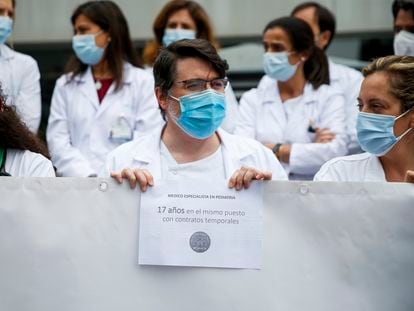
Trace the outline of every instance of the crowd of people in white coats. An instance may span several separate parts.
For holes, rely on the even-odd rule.
[[[10,49],[7,41],[13,30],[16,0],[0,0],[0,175],[20,177],[102,177],[111,176],[121,183],[125,180],[144,191],[161,179],[226,179],[229,187],[238,190],[248,187],[253,180],[375,181],[382,182],[414,182],[414,2],[409,0],[394,0],[392,7],[394,22],[394,55],[375,59],[360,72],[332,61],[325,53],[335,35],[336,24],[334,14],[317,2],[305,2],[295,7],[290,15],[269,21],[262,31],[264,75],[256,87],[244,93],[238,101],[227,78],[228,64],[218,54],[219,45],[207,13],[197,2],[188,0],[171,0],[161,9],[153,24],[154,38],[145,47],[141,58],[132,43],[127,20],[117,4],[111,1],[90,1],[77,6],[70,19],[74,33],[72,40],[73,55],[66,65],[64,73],[56,82],[52,97],[46,135],[47,147],[37,136],[41,116],[40,75],[35,59]]]

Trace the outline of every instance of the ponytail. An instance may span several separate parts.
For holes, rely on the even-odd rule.
[[[330,80],[328,60],[325,53],[319,48],[314,45],[311,50],[310,55],[304,64],[304,72],[306,80],[311,83],[314,89],[318,89],[321,85],[325,84],[329,84]]]

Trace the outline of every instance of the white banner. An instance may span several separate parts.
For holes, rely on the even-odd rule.
[[[138,265],[138,233],[140,192],[125,185],[120,186],[108,179],[72,179],[68,178],[46,179],[0,178],[0,310],[23,311],[164,310],[330,310],[398,310],[414,311],[414,186],[409,184],[268,182],[264,188],[264,209],[263,264],[261,270],[146,266]]]

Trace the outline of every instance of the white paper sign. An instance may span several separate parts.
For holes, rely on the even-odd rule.
[[[262,212],[263,206],[262,183],[254,181],[248,190],[237,191],[233,189],[228,189],[227,181],[211,182],[191,180],[193,181],[160,181],[141,196],[140,224],[139,237],[139,264],[150,265],[191,266],[260,269],[262,260],[262,235],[263,227]]]

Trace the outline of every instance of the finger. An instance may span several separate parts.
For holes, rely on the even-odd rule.
[[[259,172],[259,174],[257,174],[255,179],[260,180],[271,180],[272,178],[272,173],[268,171],[262,171],[264,172]]]
[[[414,171],[411,170],[407,170],[405,177],[405,180],[403,181],[410,183],[414,183]]]
[[[154,184],[154,180],[152,174],[147,170],[143,169],[142,171],[146,177],[147,181],[149,186],[153,186]]]
[[[110,176],[116,180],[118,184],[122,184],[123,180],[122,176],[120,172],[112,172],[111,171]]]
[[[122,177],[127,179],[130,185],[130,188],[133,189],[136,187],[137,180],[135,175],[131,169],[125,169],[123,170],[122,171]]]
[[[254,169],[248,169],[244,175],[243,178],[243,184],[245,189],[248,189],[252,180],[253,179],[254,179],[257,174],[257,171]]]
[[[243,186],[243,180],[245,173],[246,175],[247,169],[246,167],[242,167],[239,171],[240,171],[236,179],[236,190],[241,190]]]
[[[236,181],[238,175],[240,170],[236,170],[232,175],[229,181],[228,186],[231,189],[235,187]]]
[[[147,178],[143,171],[139,169],[135,169],[134,172],[136,179],[139,184],[141,191],[144,192],[146,191],[148,183]]]

